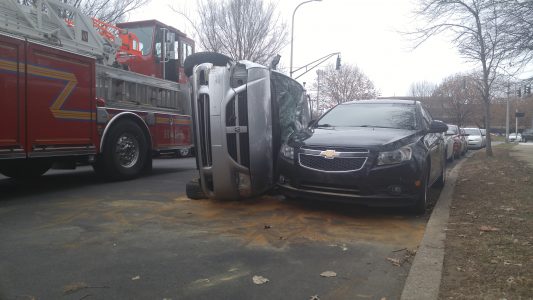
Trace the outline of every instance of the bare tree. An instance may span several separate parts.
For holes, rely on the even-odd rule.
[[[152,0],[58,0],[61,2],[66,3],[81,10],[82,13],[90,17],[93,17],[105,22],[113,24],[125,21],[127,14],[149,3]],[[18,3],[29,6],[37,6],[37,0],[18,0]],[[71,18],[69,11],[62,12],[66,18]]]
[[[492,86],[498,75],[497,70],[501,68],[505,62],[511,63],[515,57],[513,52],[508,46],[509,32],[508,24],[502,16],[501,6],[494,0],[419,0],[419,9],[415,13],[425,20],[424,25],[412,33],[415,37],[419,45],[429,38],[443,32],[454,35],[453,42],[463,57],[478,64],[479,71],[476,77],[477,87],[482,97],[485,119],[485,127],[489,132],[491,127],[490,109]],[[492,156],[491,137],[488,133],[486,152],[488,156]]]
[[[425,81],[415,82],[411,84],[408,92],[409,96],[413,98],[422,102],[426,108],[433,114],[438,110],[438,101],[432,96],[437,86],[436,84]]]
[[[522,64],[529,63],[533,58],[533,1],[509,0],[500,0],[499,3],[500,8],[503,12],[502,14],[506,23],[507,33],[509,34],[508,47],[515,52],[515,55],[520,58]]]
[[[442,83],[437,87],[433,96],[438,100],[442,113],[445,117],[446,121],[462,126],[479,123],[479,110],[481,102],[481,97],[476,81],[472,77],[465,75],[457,74],[444,79]],[[483,116],[480,120],[484,120]]]
[[[151,0],[75,0],[63,0],[67,3],[80,9],[85,14],[91,17],[94,17],[102,21],[115,24],[120,22],[125,21],[127,14],[149,3]]]
[[[208,51],[218,52],[227,55],[236,60],[248,60],[268,65],[270,61],[287,43],[287,34],[286,27],[272,2],[265,3],[261,0],[200,0],[197,9],[199,22],[196,26],[202,48]]]
[[[409,90],[409,96],[416,98],[428,98],[432,96],[436,88],[436,84],[426,81],[422,81],[420,82],[416,82],[411,84]]]
[[[375,87],[373,82],[356,66],[347,64],[349,65],[344,65],[337,71],[333,65],[328,65],[325,69],[320,71],[317,80],[313,85],[313,89],[318,90],[319,97],[320,109],[326,109],[338,104],[349,101],[356,100],[371,99],[376,97],[380,94]]]

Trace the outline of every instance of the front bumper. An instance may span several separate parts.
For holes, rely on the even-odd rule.
[[[468,141],[468,147],[469,149],[473,149],[482,148],[482,140],[471,140],[473,141]]]
[[[308,169],[300,166],[298,162],[291,162],[280,158],[278,166],[279,173],[278,186],[283,194],[293,197],[301,197],[309,199],[352,203],[370,206],[388,206],[392,207],[407,206],[414,204],[421,190],[421,169],[415,160],[395,165],[372,167],[374,160],[369,158],[366,165],[361,170],[348,172],[328,172]]]

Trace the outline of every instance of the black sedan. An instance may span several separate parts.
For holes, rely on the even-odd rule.
[[[285,196],[358,203],[373,206],[410,206],[416,213],[423,213],[427,207],[429,187],[435,183],[444,185],[446,171],[445,147],[442,133],[447,131],[446,124],[434,120],[418,101],[404,100],[367,100],[343,103],[333,108],[306,129],[293,133],[287,142],[282,145],[278,161],[278,185]]]

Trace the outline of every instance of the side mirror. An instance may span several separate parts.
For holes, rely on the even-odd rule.
[[[448,126],[444,123],[440,121],[432,121],[428,132],[431,133],[438,133],[447,132],[448,128]]]

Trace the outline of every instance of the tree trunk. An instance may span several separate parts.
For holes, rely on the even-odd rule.
[[[490,157],[494,155],[493,154],[491,143],[491,137],[490,132],[491,124],[490,119],[491,121],[490,114],[490,101],[487,100],[489,99],[484,99],[484,105],[485,119],[486,139],[486,155]]]

